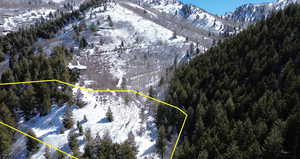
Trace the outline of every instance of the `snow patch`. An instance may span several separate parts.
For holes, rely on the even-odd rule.
[[[72,65],[70,62],[68,66],[70,69],[75,69],[75,68],[80,70],[84,70],[87,69],[87,66],[86,66],[79,64],[78,60],[77,63],[77,65]]]

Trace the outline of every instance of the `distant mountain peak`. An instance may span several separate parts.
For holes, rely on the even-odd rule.
[[[246,4],[239,7],[234,11],[230,13],[225,14],[224,17],[225,19],[234,21],[242,23],[245,25],[249,24],[261,19],[265,19],[267,17],[273,12],[284,8],[290,4],[293,3],[299,3],[300,1],[300,0],[276,0],[278,1],[268,3],[252,4]]]
[[[142,5],[150,7],[160,11],[161,12],[168,14],[187,20],[192,25],[205,30],[212,33],[219,34],[234,32],[235,25],[223,19],[222,18],[208,12],[196,6],[191,4],[187,4],[183,3],[179,0],[132,0],[132,1],[137,3],[140,5]]]

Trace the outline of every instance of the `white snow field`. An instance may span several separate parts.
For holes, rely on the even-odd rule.
[[[79,90],[82,94],[81,99],[87,103],[86,107],[80,108],[72,105],[72,108],[74,123],[81,122],[84,130],[88,128],[91,129],[92,136],[94,137],[98,134],[101,136],[108,132],[111,136],[113,141],[118,143],[123,142],[127,139],[128,133],[133,132],[138,148],[138,158],[150,157],[157,158],[154,147],[156,138],[156,127],[154,123],[154,118],[150,116],[143,121],[140,118],[141,108],[144,103],[136,101],[133,101],[128,104],[125,104],[123,98],[114,93],[101,93],[99,94],[86,91],[81,91],[76,88],[73,89],[75,95]],[[38,138],[45,142],[63,150],[68,153],[72,153],[71,152],[68,146],[68,133],[72,130],[66,130],[61,134],[61,129],[63,128],[62,117],[68,106],[58,107],[54,105],[51,111],[48,115],[42,117],[37,116],[26,122],[20,123],[21,127],[25,130],[28,129],[32,129]],[[16,158],[21,159],[26,158],[26,152],[24,144],[24,137],[20,137],[14,147],[17,151]],[[44,159],[43,153],[44,154],[46,146],[41,144],[39,151],[32,156],[32,159]],[[111,108],[114,119],[111,123],[106,119],[105,115],[109,107]],[[84,147],[86,142],[84,136],[79,136],[78,138],[80,145],[80,150],[83,154]],[[88,118],[86,123],[83,119],[85,115]],[[78,131],[75,123],[74,125],[74,130]],[[55,150],[51,150],[50,152],[55,152]]]
[[[54,9],[48,8],[42,8],[40,9],[33,10],[29,9],[27,10],[22,13],[20,13],[17,15],[4,18],[4,20],[3,24],[0,24],[0,27],[4,29],[5,30],[4,35],[8,33],[13,31],[17,31],[19,27],[24,26],[26,25],[24,24],[33,24],[42,18],[47,19],[47,17],[51,12],[54,13],[55,11]]]
[[[48,16],[51,11],[54,14],[57,10],[69,12],[64,8],[64,4],[66,4],[71,5],[74,9],[78,9],[80,4],[81,4],[86,0],[0,0],[0,36],[8,34],[8,33],[18,31],[19,28],[25,27],[25,28],[39,21],[43,18],[45,20],[50,18]]]

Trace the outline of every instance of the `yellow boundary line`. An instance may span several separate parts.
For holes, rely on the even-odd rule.
[[[65,82],[58,80],[42,80],[38,81],[32,81],[18,82],[4,83],[0,83],[0,86],[14,85],[23,84],[42,83],[51,82],[55,82],[63,84],[76,88],[86,91],[97,93],[98,92],[121,92],[134,93],[144,97],[155,101],[164,105],[175,109],[181,112],[185,117],[182,125],[177,138],[171,154],[170,159],[174,158],[173,157],[184,127],[188,116],[188,114],[184,111],[178,107],[165,102],[155,98],[149,96],[137,91],[133,90],[95,90],[78,86]],[[7,127],[24,135],[39,142],[43,144],[68,156],[74,159],[80,159],[66,152],[47,143],[42,141],[41,140],[30,135],[7,124],[0,121],[0,125],[1,124]]]

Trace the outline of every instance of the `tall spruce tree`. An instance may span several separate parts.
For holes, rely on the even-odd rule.
[[[2,126],[0,126],[0,158],[9,158],[9,155],[11,151],[11,147],[13,143],[12,139],[12,135],[11,132],[8,131],[8,129]]]
[[[3,62],[5,59],[5,55],[0,49],[0,62]]]
[[[75,156],[79,156],[80,153],[79,148],[79,141],[77,139],[78,135],[73,131],[70,131],[69,135],[68,136],[68,140],[69,146],[74,155]]]
[[[6,123],[7,124],[11,125],[15,125],[15,118],[13,114],[9,109],[5,103],[0,103],[0,120]]]
[[[79,48],[82,49],[86,48],[88,44],[85,38],[83,36],[80,40]]]
[[[65,128],[68,129],[72,128],[74,124],[72,109],[69,107],[68,106],[63,116],[63,121],[62,121]]]
[[[128,139],[123,143],[121,143],[118,149],[119,154],[117,155],[121,158],[128,159],[135,159],[137,154],[138,153],[136,144],[135,139],[135,138],[132,132],[131,131],[128,135]]]
[[[29,153],[29,155],[30,155],[38,151],[39,147],[39,142],[38,142],[35,140],[29,137],[27,137],[27,139],[26,148]],[[28,136],[29,135],[33,137],[36,138],[36,137],[35,133],[31,130],[29,130],[28,132]]]
[[[162,125],[163,126],[159,127],[158,133],[158,137],[156,145],[157,151],[159,155],[163,158],[165,157],[166,147],[166,131],[164,126]]]
[[[49,87],[43,87],[41,96],[42,96],[41,104],[40,108],[41,106],[40,111],[41,115],[46,115],[50,112],[51,108],[51,98],[50,91]]]
[[[112,122],[114,120],[113,115],[113,114],[110,107],[109,107],[106,113],[106,117],[109,122]]]
[[[35,97],[36,93],[33,86],[31,84],[27,84],[20,98],[21,102],[21,108],[23,111],[25,115],[25,117],[27,120],[31,118],[34,114],[35,109],[37,105],[37,101]]]

